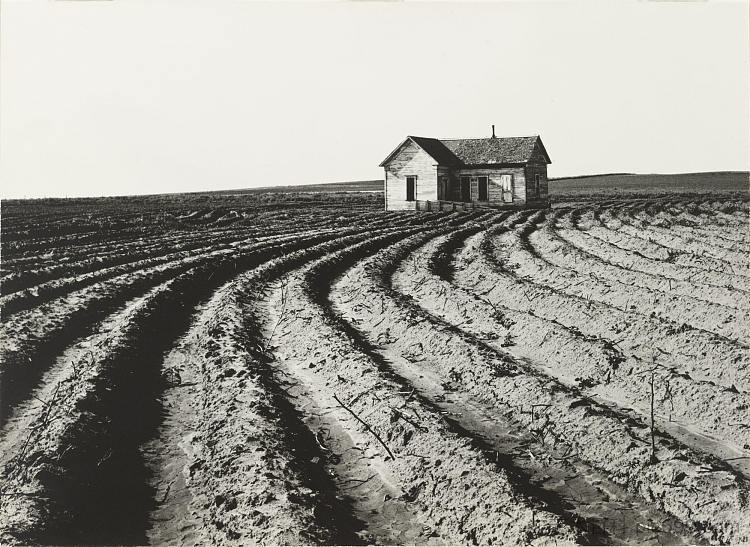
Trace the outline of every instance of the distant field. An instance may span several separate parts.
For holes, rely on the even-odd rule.
[[[694,195],[710,193],[733,194],[749,194],[749,172],[713,172],[709,173],[663,174],[612,174],[550,179],[549,192],[554,202],[564,199],[608,198],[617,197],[631,198],[638,197],[651,197],[661,195],[681,194]]]
[[[627,173],[592,175],[550,179],[549,191],[553,201],[565,201],[572,199],[631,198],[678,194],[697,195],[715,192],[723,194],[748,194],[750,189],[750,172],[708,172],[703,173],[669,174],[631,174]],[[208,194],[233,195],[244,194],[285,193],[379,192],[383,189],[383,180],[366,180],[364,181],[340,182],[324,184],[268,187],[211,192]]]
[[[336,182],[306,185],[298,185],[276,186],[230,190],[222,190],[208,193],[215,194],[255,194],[273,192],[289,193],[306,192],[321,192],[325,193],[336,192],[377,192],[383,190],[383,180],[364,180],[362,181]]]

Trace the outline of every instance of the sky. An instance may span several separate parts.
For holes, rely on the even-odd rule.
[[[102,1],[4,0],[0,8],[0,197],[95,196],[214,190],[383,178],[378,164],[408,135],[448,138],[489,137],[493,123],[499,136],[541,135],[552,160],[550,177],[612,172],[666,173],[750,169],[750,57],[747,2],[600,1],[596,2],[293,2],[116,0]]]

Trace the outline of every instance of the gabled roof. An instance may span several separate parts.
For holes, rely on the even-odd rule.
[[[520,164],[528,162],[532,157],[537,145],[547,164],[551,162],[539,136],[471,139],[439,139],[409,136],[379,165],[385,166],[407,142],[411,141],[415,143],[434,159],[440,166],[460,166],[510,164]]]
[[[419,146],[441,165],[448,166],[460,165],[461,161],[450,149],[444,142],[438,139],[412,136],[408,137],[415,142]]]

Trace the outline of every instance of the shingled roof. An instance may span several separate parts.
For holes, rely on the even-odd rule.
[[[461,166],[515,164],[520,164],[528,162],[533,154],[537,143],[547,163],[551,162],[539,136],[471,139],[438,139],[422,137],[410,136],[379,165],[383,166],[391,160],[406,142],[413,141],[432,157],[439,165],[452,167]]]

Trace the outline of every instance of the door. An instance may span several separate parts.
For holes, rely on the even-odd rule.
[[[471,186],[470,181],[470,177],[466,176],[460,177],[460,181],[461,201],[464,202],[470,202],[471,200],[470,196]]]
[[[500,176],[501,185],[502,189],[502,196],[503,202],[509,203],[513,201],[513,196],[512,181],[513,179],[511,174],[505,174]]]
[[[439,182],[438,193],[438,200],[445,200],[447,199],[449,183],[449,176],[440,176]]]
[[[416,177],[406,177],[406,201],[415,201],[415,195]]]
[[[478,201],[488,201],[488,176],[479,176],[478,179]]]

